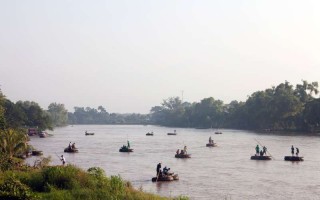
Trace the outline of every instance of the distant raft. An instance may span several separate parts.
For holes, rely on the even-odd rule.
[[[78,149],[76,148],[70,148],[68,147],[64,149],[64,152],[69,153],[77,153],[78,151]]]
[[[217,147],[217,144],[215,143],[208,143],[207,142],[206,147]]]
[[[167,135],[177,135],[177,133],[175,129],[173,133],[171,132],[167,133]]]
[[[166,175],[157,177],[153,177],[152,180],[152,182],[165,181],[170,181],[179,180],[179,178],[178,174],[173,174],[171,175]]]
[[[286,161],[304,161],[303,157],[295,156],[285,156],[284,159]]]
[[[183,154],[179,153],[181,154],[175,154],[175,158],[191,158],[191,154]]]
[[[260,156],[253,155],[255,156],[251,156],[251,160],[271,160],[271,156],[262,156],[258,155]]]
[[[145,135],[148,136],[153,136],[155,134],[153,132],[149,133],[149,132]]]
[[[39,137],[42,138],[48,137],[46,136],[49,135],[45,132],[43,131],[39,133]]]
[[[86,131],[85,134],[86,136],[90,135],[94,135],[94,133],[92,131],[91,133]]]
[[[119,152],[133,152],[133,149],[129,148],[126,146],[122,146],[119,150]]]
[[[215,134],[222,134],[222,132],[218,131],[216,131]]]
[[[42,151],[34,150],[32,152],[33,157],[34,156],[39,156],[43,155]]]

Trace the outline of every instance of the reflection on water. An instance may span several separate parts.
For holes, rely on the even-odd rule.
[[[75,125],[71,127],[57,128],[53,133],[54,137],[44,138],[31,138],[31,144],[36,148],[43,151],[45,156],[52,156],[52,164],[61,164],[58,158],[61,154],[65,155],[67,163],[71,163],[86,169],[93,166],[98,166],[104,169],[108,175],[115,175],[119,174],[125,179],[131,181],[134,186],[138,188],[142,186],[144,191],[155,193],[166,196],[186,195],[194,199],[318,199],[320,192],[319,168],[320,156],[316,153],[320,140],[319,136],[287,135],[273,135],[232,130],[222,130],[223,134],[215,135],[213,130],[176,128],[178,135],[173,137],[166,134],[174,130],[169,128],[153,126],[141,126]],[[151,183],[151,178],[156,175],[156,165],[162,161],[162,167],[167,166],[180,177],[180,181]],[[257,141],[268,147],[269,151],[275,159],[270,161],[250,161],[250,156],[254,154]],[[291,155],[291,145],[297,146],[300,150],[300,155],[305,157],[305,162],[283,162],[284,155]],[[188,148],[188,153],[193,154],[191,159],[178,159],[174,157],[177,148],[182,149],[185,144]],[[79,149],[79,153],[69,154],[63,152],[64,148],[68,146],[69,142],[75,142]],[[134,153],[120,153],[119,148],[126,143],[128,138]],[[219,147],[207,148],[206,144],[210,135]],[[95,136],[85,136],[85,130],[95,132]],[[154,131],[155,136],[146,136],[145,133]]]

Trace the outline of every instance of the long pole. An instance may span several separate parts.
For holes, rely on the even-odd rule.
[[[55,152],[56,156],[60,159],[58,160],[61,160],[57,153]]]
[[[55,153],[56,155],[61,162],[61,156],[60,158],[56,152]]]
[[[264,146],[255,138],[254,138],[256,142],[262,146]],[[272,158],[274,159],[274,158],[268,150],[267,148],[267,151]]]

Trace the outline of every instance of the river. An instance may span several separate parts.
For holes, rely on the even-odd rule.
[[[319,172],[320,156],[317,152],[320,142],[320,136],[315,136],[263,134],[239,130],[219,130],[224,134],[216,135],[212,129],[195,129],[175,128],[178,134],[174,136],[168,136],[167,132],[173,132],[173,128],[153,126],[125,125],[74,125],[49,131],[53,136],[45,138],[32,137],[30,142],[37,150],[42,150],[45,156],[52,156],[52,164],[62,164],[58,157],[64,155],[68,163],[74,164],[84,169],[95,166],[103,168],[108,176],[120,174],[122,178],[131,182],[137,189],[142,187],[144,191],[170,197],[181,195],[185,195],[193,199],[320,199],[320,185]],[[156,175],[156,166],[160,161],[163,166],[170,167],[173,172],[179,174],[180,180],[171,182],[163,182],[153,183],[150,179]],[[266,146],[274,159],[270,161],[255,161],[249,159],[255,152],[256,140]],[[305,162],[290,162],[282,160],[285,155],[290,155],[291,144],[300,148],[300,156],[304,156]],[[187,144],[188,152],[192,154],[190,159],[179,159],[174,157],[177,148],[181,149]],[[80,152],[73,154],[63,153],[64,148],[68,146],[69,142],[75,142]],[[127,138],[135,152],[131,153],[120,153],[119,148],[126,143]],[[210,135],[218,147],[209,148],[205,146]],[[85,130],[96,133],[94,136],[85,136]],[[155,136],[146,136],[145,134],[153,130]],[[32,163],[35,157],[31,157],[27,162]]]

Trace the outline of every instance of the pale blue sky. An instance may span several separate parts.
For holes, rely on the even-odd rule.
[[[45,108],[52,102],[64,103],[70,111],[74,106],[85,106],[96,107],[102,104],[110,112],[133,112],[148,113],[151,107],[160,104],[162,100],[172,96],[180,96],[183,89],[185,100],[191,102],[198,101],[206,97],[213,97],[228,103],[232,100],[246,100],[247,96],[258,90],[263,90],[286,80],[295,85],[303,79],[309,81],[319,81],[320,67],[320,1],[283,1],[279,0],[257,1],[223,0],[219,1],[183,0],[179,1],[121,0],[108,1],[60,0],[51,1],[37,0],[0,0],[0,81],[1,89],[10,100],[33,100]]]

